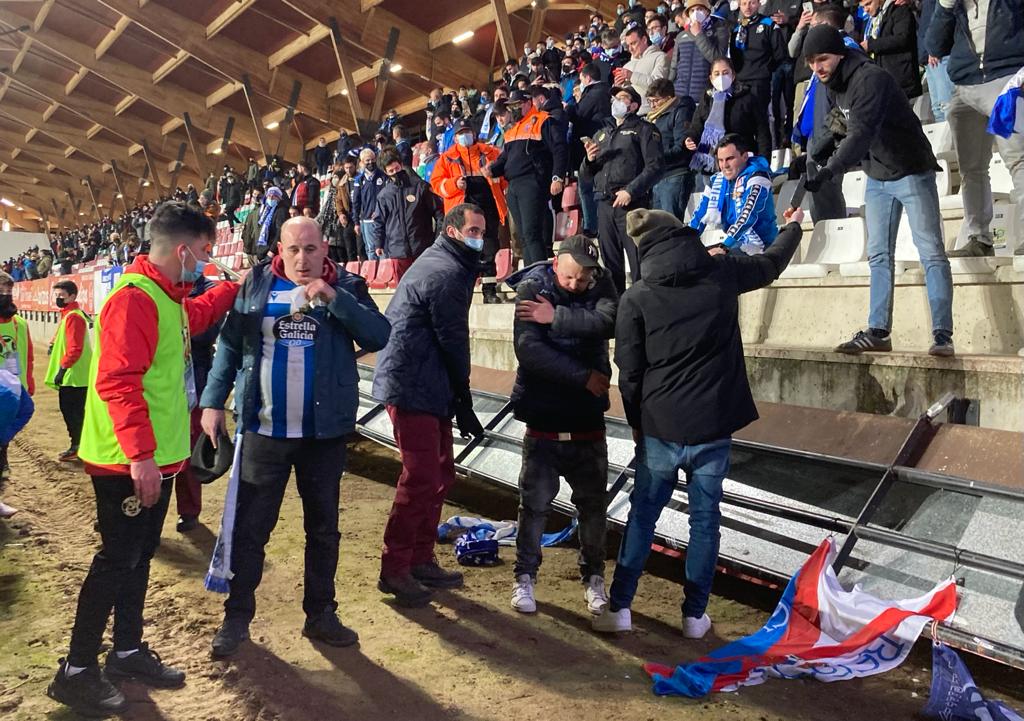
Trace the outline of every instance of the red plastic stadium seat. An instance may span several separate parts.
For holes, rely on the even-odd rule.
[[[398,279],[397,275],[395,261],[391,259],[383,259],[378,262],[378,266],[376,275],[372,280],[368,280],[369,287],[375,289],[396,288]]]
[[[580,212],[577,210],[559,212],[555,218],[555,227],[554,234],[555,240],[562,240],[578,233],[580,225]]]
[[[580,207],[578,193],[578,186],[575,182],[565,187],[562,197],[562,206],[563,210],[568,210],[575,209]]]
[[[513,272],[512,263],[512,255],[511,250],[506,248],[499,250],[496,256],[495,261],[497,271],[496,276],[499,282],[503,281]]]
[[[369,285],[376,277],[377,271],[378,261],[372,260],[367,260],[362,263],[360,267],[359,275],[363,277]]]
[[[360,265],[359,261],[352,261],[345,264],[345,270],[350,273],[359,275]]]

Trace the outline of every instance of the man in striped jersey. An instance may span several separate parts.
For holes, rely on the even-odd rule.
[[[248,626],[255,613],[255,592],[262,577],[265,546],[276,523],[287,481],[293,469],[303,508],[306,537],[303,609],[307,618],[302,635],[336,646],[352,645],[359,637],[337,619],[334,584],[340,536],[338,529],[339,489],[345,458],[345,438],[354,431],[358,392],[354,345],[375,352],[386,345],[391,327],[370,297],[364,280],[327,259],[328,247],[315,220],[298,216],[282,225],[279,256],[256,266],[246,278],[220,335],[214,362],[202,400],[204,430],[213,440],[223,436],[225,403],[237,376],[238,423],[243,445],[232,552],[230,594],[225,603],[225,619],[212,642],[215,657],[231,656],[248,636]]]

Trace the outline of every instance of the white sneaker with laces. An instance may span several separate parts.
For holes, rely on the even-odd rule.
[[[597,575],[592,575],[589,579],[585,587],[585,600],[587,604],[588,611],[595,616],[600,615],[604,610],[608,604],[608,597],[605,588],[604,577]]]
[[[511,606],[517,611],[521,613],[532,613],[536,612],[536,602],[534,596],[534,581],[529,574],[522,574],[517,577],[513,587],[513,591],[511,601]]]
[[[712,626],[712,622],[709,616],[705,613],[699,618],[683,616],[682,627],[684,637],[691,639],[699,639],[703,638]]]
[[[592,629],[598,632],[605,633],[610,633],[627,632],[631,631],[631,612],[629,608],[623,608],[614,612],[610,610],[610,606],[606,606],[601,614],[593,618],[591,622]]]

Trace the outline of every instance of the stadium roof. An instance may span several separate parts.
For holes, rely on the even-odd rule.
[[[341,127],[351,131],[376,124],[391,107],[406,115],[421,111],[432,87],[486,86],[493,68],[550,32],[558,37],[586,22],[591,11],[614,17],[615,0],[594,0],[584,3],[555,0],[210,0],[202,2],[167,0],[0,0],[0,197],[9,200],[0,209],[17,228],[38,217],[56,225],[72,225],[126,208],[175,184],[196,183],[227,162],[238,168],[252,157],[277,153],[294,162],[323,135],[333,140]]]

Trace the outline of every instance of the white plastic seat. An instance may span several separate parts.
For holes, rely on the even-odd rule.
[[[897,234],[894,256],[894,275],[903,274],[906,270],[919,265],[919,254],[914,244],[907,214],[903,212]],[[858,262],[841,264],[839,270],[841,275],[845,277],[870,277],[870,268],[868,260]]]
[[[955,154],[953,142],[953,136],[948,122],[939,122],[921,126],[931,146],[933,152],[937,158],[947,160],[955,158]]]
[[[1012,178],[1001,156],[994,151],[989,169],[990,184],[993,201],[1008,201],[1013,188]],[[962,194],[942,196],[940,185],[940,210],[963,210]]]
[[[792,157],[791,150],[788,148],[773,150],[770,161],[771,170],[775,173],[779,173],[784,169],[789,167]]]
[[[784,222],[783,214],[791,205],[793,197],[800,183],[800,180],[786,180],[779,189],[778,193],[773,200],[775,204],[776,218],[777,224],[782,225]],[[805,196],[805,202],[809,196]]]
[[[951,270],[952,274],[985,274],[994,272],[997,267],[1010,262],[1013,252],[1013,240],[1016,236],[1014,229],[1014,217],[1015,205],[1007,202],[994,202],[993,207],[993,214],[990,231],[995,251],[995,257],[962,258],[950,258]],[[953,249],[959,249],[967,245],[969,238],[966,226],[962,224],[953,245]]]
[[[860,218],[846,218],[848,219],[824,220],[816,223],[809,242],[806,247],[803,262],[790,265],[782,274],[782,278],[824,278],[830,270],[838,269],[842,264],[866,261],[866,235],[864,221]]]
[[[702,242],[705,247],[710,247],[722,243],[725,237],[725,231],[717,226],[708,226],[703,232],[701,238]]]
[[[862,171],[853,171],[845,174],[843,178],[843,194],[849,215],[862,215],[865,203],[866,180],[868,176]]]

